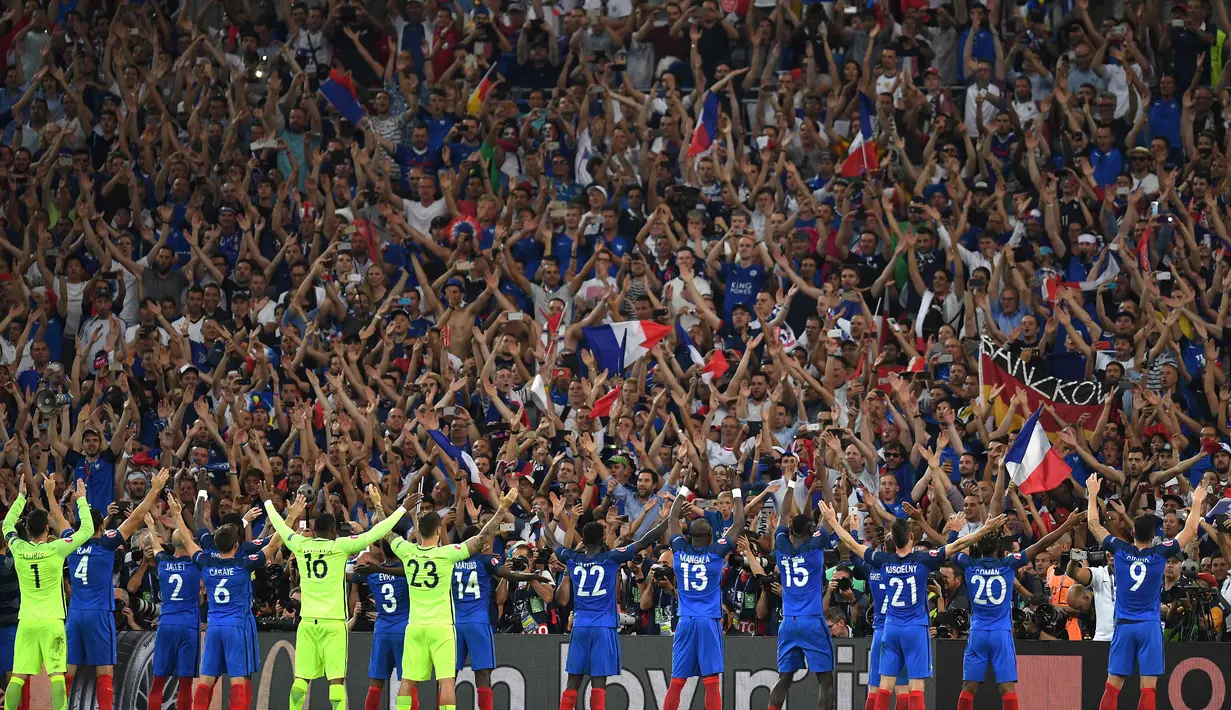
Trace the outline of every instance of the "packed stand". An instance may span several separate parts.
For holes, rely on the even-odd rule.
[[[377,517],[366,485],[379,486],[387,513],[410,491],[441,516],[451,542],[473,535],[513,487],[519,494],[491,550],[512,570],[535,578],[497,582],[492,619],[502,633],[567,633],[574,590],[551,545],[578,546],[585,523],[603,522],[610,548],[655,529],[685,479],[692,481],[683,514],[723,532],[732,524],[734,488],[746,491],[747,528],[724,573],[724,628],[732,635],[775,635],[783,582],[772,551],[786,496],[808,516],[827,500],[858,538],[876,544],[894,518],[911,517],[922,548],[1007,514],[997,550],[1030,552],[1014,586],[1016,634],[1032,638],[1103,638],[1108,576],[1082,519],[1088,473],[1103,477],[1105,526],[1128,538],[1137,512],[1155,511],[1160,539],[1175,537],[1190,516],[1202,515],[1200,539],[1164,575],[1165,620],[1172,638],[1221,639],[1230,596],[1231,524],[1218,500],[1231,483],[1226,350],[1231,266],[1228,229],[1226,6],[1196,0],[1171,5],[1107,4],[950,5],[740,2],[432,3],[207,3],[9,3],[0,23],[7,68],[0,94],[0,249],[1,501],[9,506],[23,477],[36,505],[72,512],[73,483],[81,478],[104,530],[118,529],[150,491],[159,468],[202,540],[228,522],[255,548],[269,540],[263,499],[283,512],[302,493],[309,518],[327,512],[359,532]],[[160,499],[114,559],[118,628],[155,629],[163,596],[154,561],[176,526]],[[666,538],[621,570],[621,628],[629,634],[672,634],[677,583]],[[834,535],[824,602],[834,637],[870,635],[872,587]],[[1009,473],[1018,427],[1041,405],[1043,425],[1072,474],[1057,488],[1025,495]],[[294,629],[299,606],[296,571],[284,549],[257,575],[253,607],[262,628]],[[994,349],[1026,380],[1098,383],[1099,400],[1076,417],[1031,386],[984,387],[985,356]],[[973,594],[952,564],[931,579],[936,636],[963,635]],[[392,557],[378,547],[355,559],[352,629],[372,628],[376,604],[362,579]],[[666,325],[662,341],[612,365],[602,335],[623,322],[634,339]],[[1219,493],[1193,510],[1194,485]]]

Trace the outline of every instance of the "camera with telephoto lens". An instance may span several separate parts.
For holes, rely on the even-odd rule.
[[[513,556],[509,562],[510,568],[516,572],[524,572],[528,570],[530,565],[530,561],[528,557],[518,556]]]
[[[673,569],[667,565],[659,563],[652,566],[651,571],[651,575],[655,581],[671,581],[674,577]]]
[[[1090,568],[1107,566],[1109,559],[1106,550],[1099,548],[1091,548],[1087,549],[1073,549],[1063,552],[1059,559],[1058,568],[1062,570],[1066,568],[1070,561],[1083,562]]]
[[[935,629],[935,638],[940,639],[952,639],[959,638],[967,634],[970,628],[970,614],[966,609],[951,607],[933,617],[933,625]]]
[[[1041,602],[1012,610],[1011,616],[1015,638],[1038,639],[1041,633],[1046,633],[1052,636],[1059,637],[1064,635],[1069,616],[1066,611],[1052,604],[1044,598]]]
[[[847,576],[836,579],[836,589],[839,591],[847,591],[851,590],[853,586],[853,582],[851,578]]]

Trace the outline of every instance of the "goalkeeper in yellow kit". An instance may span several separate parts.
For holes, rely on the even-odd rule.
[[[402,508],[361,535],[338,538],[337,520],[332,514],[323,513],[313,518],[313,535],[309,537],[292,531],[278,513],[271,502],[266,500],[265,507],[270,522],[284,542],[284,546],[295,554],[300,579],[301,601],[301,617],[296,636],[295,678],[290,693],[290,710],[302,710],[308,693],[310,681],[323,675],[329,679],[329,699],[333,710],[346,710],[347,622],[344,584],[346,563],[349,557],[360,552],[389,533],[405,512]],[[381,507],[379,490],[375,485],[367,487],[373,506]]]
[[[16,710],[21,700],[23,687],[30,676],[37,675],[45,668],[50,678],[52,710],[67,710],[67,696],[65,682],[67,641],[66,637],[64,595],[62,586],[64,562],[68,555],[91,538],[94,530],[92,514],[86,501],[84,479],[77,478],[76,490],[79,527],[69,539],[58,538],[49,525],[49,516],[60,516],[58,508],[52,513],[41,509],[33,510],[26,519],[27,541],[17,536],[16,524],[27,502],[24,475],[20,484],[19,495],[3,520],[3,533],[14,558],[21,594],[21,601],[14,653],[13,672],[7,688],[3,710]],[[51,500],[49,505],[56,506],[56,500]]]
[[[501,499],[499,508],[477,535],[458,545],[440,545],[440,516],[432,511],[419,517],[416,525],[420,544],[414,544],[395,535],[388,537],[392,550],[404,563],[410,598],[410,619],[405,634],[402,668],[403,675],[396,703],[398,710],[410,710],[417,684],[430,679],[434,669],[439,691],[439,710],[455,710],[456,643],[453,610],[453,570],[455,563],[466,559],[482,550],[498,529],[504,513],[517,498],[517,490],[513,489]]]

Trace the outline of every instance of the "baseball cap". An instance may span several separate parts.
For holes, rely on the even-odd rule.
[[[989,184],[985,181],[981,180],[975,182],[973,190],[989,190]]]
[[[450,277],[444,284],[445,287],[451,286],[455,286],[461,289],[465,289],[464,282],[460,278],[456,277]]]
[[[598,191],[605,200],[608,196],[606,189],[601,185],[597,183],[590,183],[586,189],[587,194],[593,191]]]

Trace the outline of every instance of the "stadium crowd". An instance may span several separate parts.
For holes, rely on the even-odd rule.
[[[1219,500],[1231,483],[1228,194],[1227,9],[1223,1],[995,3],[634,0],[278,3],[229,0],[130,3],[10,0],[0,20],[0,52],[8,61],[0,98],[0,440],[0,503],[8,508],[24,476],[35,508],[60,507],[71,521],[76,478],[108,531],[132,516],[160,471],[202,535],[230,523],[258,548],[271,534],[262,500],[283,512],[303,493],[309,519],[328,512],[358,533],[378,517],[366,486],[376,484],[388,513],[409,491],[442,517],[447,542],[474,536],[510,488],[519,492],[491,547],[507,568],[537,577],[495,583],[493,621],[502,633],[568,633],[573,590],[548,542],[577,547],[584,524],[601,520],[613,549],[656,527],[685,478],[694,479],[682,513],[723,533],[733,520],[732,488],[746,490],[747,529],[722,578],[726,632],[774,636],[780,620],[782,582],[772,554],[785,496],[819,521],[817,501],[828,501],[857,538],[876,544],[893,518],[911,517],[923,548],[1006,513],[1001,550],[1023,551],[1074,516],[1063,534],[1017,574],[1015,629],[1020,638],[1110,638],[1110,579],[1082,520],[1089,472],[1103,477],[1105,527],[1126,537],[1139,510],[1157,514],[1159,539],[1175,537],[1190,515],[1204,516],[1198,540],[1166,569],[1164,617],[1174,638],[1221,639],[1231,599],[1231,525]],[[161,598],[155,557],[175,526],[163,500],[114,559],[117,627],[157,628]],[[665,538],[621,569],[621,632],[668,636],[675,625],[676,583]],[[871,588],[835,535],[824,602],[834,637],[870,635]],[[1070,475],[1058,487],[1024,494],[1012,470],[1017,429],[1036,409]],[[254,612],[263,628],[294,628],[298,611],[296,569],[282,549],[255,576]],[[951,564],[930,580],[935,634],[959,637],[968,625],[971,591]],[[669,329],[658,343],[610,369],[599,335],[624,322]],[[394,560],[379,545],[355,558],[351,628],[372,629],[377,605],[361,578]],[[989,351],[1012,362],[1017,378],[984,387]],[[0,625],[16,623],[16,578],[0,587]],[[1097,402],[1064,401],[1057,383],[1093,383]],[[1213,490],[1202,510],[1191,507],[1194,486]]]

